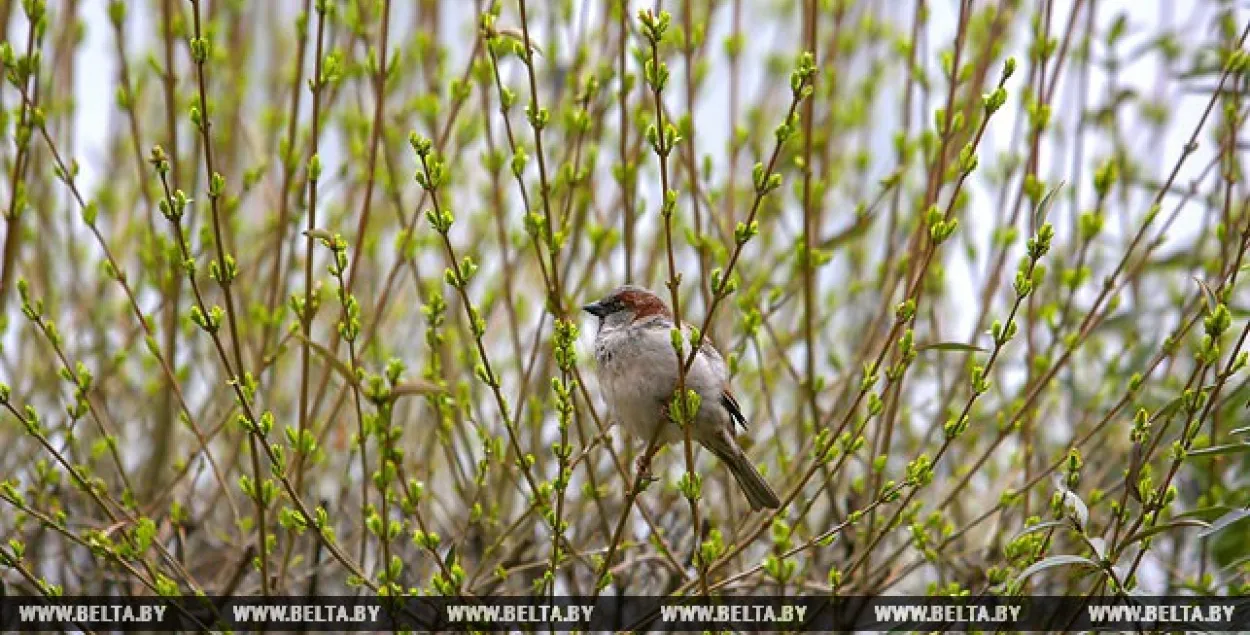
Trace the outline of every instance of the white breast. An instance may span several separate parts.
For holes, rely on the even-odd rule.
[[[680,428],[662,416],[662,410],[672,399],[677,371],[677,361],[668,329],[627,326],[601,330],[596,339],[595,354],[599,367],[599,377],[604,397],[620,425],[636,438],[647,443],[656,432],[656,426],[661,426],[658,443],[672,443],[683,438]],[[703,400],[698,419],[700,424],[718,427],[727,416],[718,403],[723,377],[705,355],[699,355],[687,375],[687,386],[699,392]]]

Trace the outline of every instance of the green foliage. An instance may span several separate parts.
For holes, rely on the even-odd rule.
[[[368,592],[382,595],[654,591],[694,594],[726,591],[1082,594],[1141,591],[1144,563],[1163,563],[1163,590],[1244,594],[1250,587],[1246,343],[1250,214],[1240,200],[1247,55],[1236,13],[1210,1],[1211,28],[1182,39],[1167,25],[1016,3],[966,3],[946,21],[885,2],[817,2],[817,22],[804,18],[806,3],[676,3],[659,12],[619,0],[581,20],[566,4],[508,0],[476,16],[466,3],[316,2],[308,8],[194,0],[171,12],[112,1],[96,23],[58,3],[23,0],[0,44],[5,238],[0,247],[0,525],[0,581],[25,593],[105,592],[120,582],[148,594],[237,593]],[[682,431],[672,446],[650,448],[604,408],[590,353],[596,322],[576,309],[625,281],[655,289],[686,325],[669,334],[683,377],[655,413]],[[786,506],[751,514],[726,468],[696,443],[699,413],[726,406],[684,383],[696,349],[714,341],[732,375],[733,397],[751,424],[738,438]],[[87,57],[113,56],[105,99],[65,91]],[[1173,116],[1164,96],[1180,91],[1209,105],[1201,119]],[[1144,86],[1128,62],[1158,71]],[[87,109],[104,124],[81,127]]]

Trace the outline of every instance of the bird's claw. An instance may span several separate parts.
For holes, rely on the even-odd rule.
[[[638,493],[644,490],[653,482],[657,480],[651,473],[651,457],[649,454],[639,455],[635,462],[636,471],[637,475],[636,480]]]
[[[650,457],[646,455],[641,455],[636,459],[635,464],[636,470],[640,477],[642,478],[651,479],[650,468]]]

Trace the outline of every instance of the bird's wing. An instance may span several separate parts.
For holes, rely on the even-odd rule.
[[[705,333],[702,340],[699,350],[699,354],[704,356],[719,365],[725,365],[724,359],[717,348],[710,335]],[[689,339],[692,335],[689,331],[689,325],[687,325],[687,331],[686,335]]]
[[[721,392],[720,403],[729,413],[731,418],[734,422],[742,427],[744,431],[748,428],[747,420],[743,414],[739,404],[727,387]]]
[[[713,367],[713,371],[724,377],[728,377],[728,366],[708,334],[704,334],[703,340],[698,351],[698,356]],[[740,405],[727,386],[722,391],[719,402],[729,414],[734,423],[741,426],[743,430],[747,429],[748,425]],[[687,332],[688,338],[691,333]]]

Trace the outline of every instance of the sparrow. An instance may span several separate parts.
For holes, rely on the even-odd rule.
[[[668,408],[677,387],[678,363],[672,341],[673,315],[663,300],[650,290],[626,284],[614,290],[605,297],[581,308],[599,319],[594,349],[600,387],[610,410],[620,425],[630,434],[658,447],[685,439],[684,431],[669,415]],[[708,450],[727,466],[754,510],[780,507],[779,497],[755,467],[735,439],[738,425],[745,431],[747,423],[740,406],[728,388],[728,368],[722,356],[705,336],[685,377],[685,388],[696,391],[702,399],[692,427],[692,439]],[[689,324],[683,324],[685,347],[682,358],[687,360],[691,337]]]

